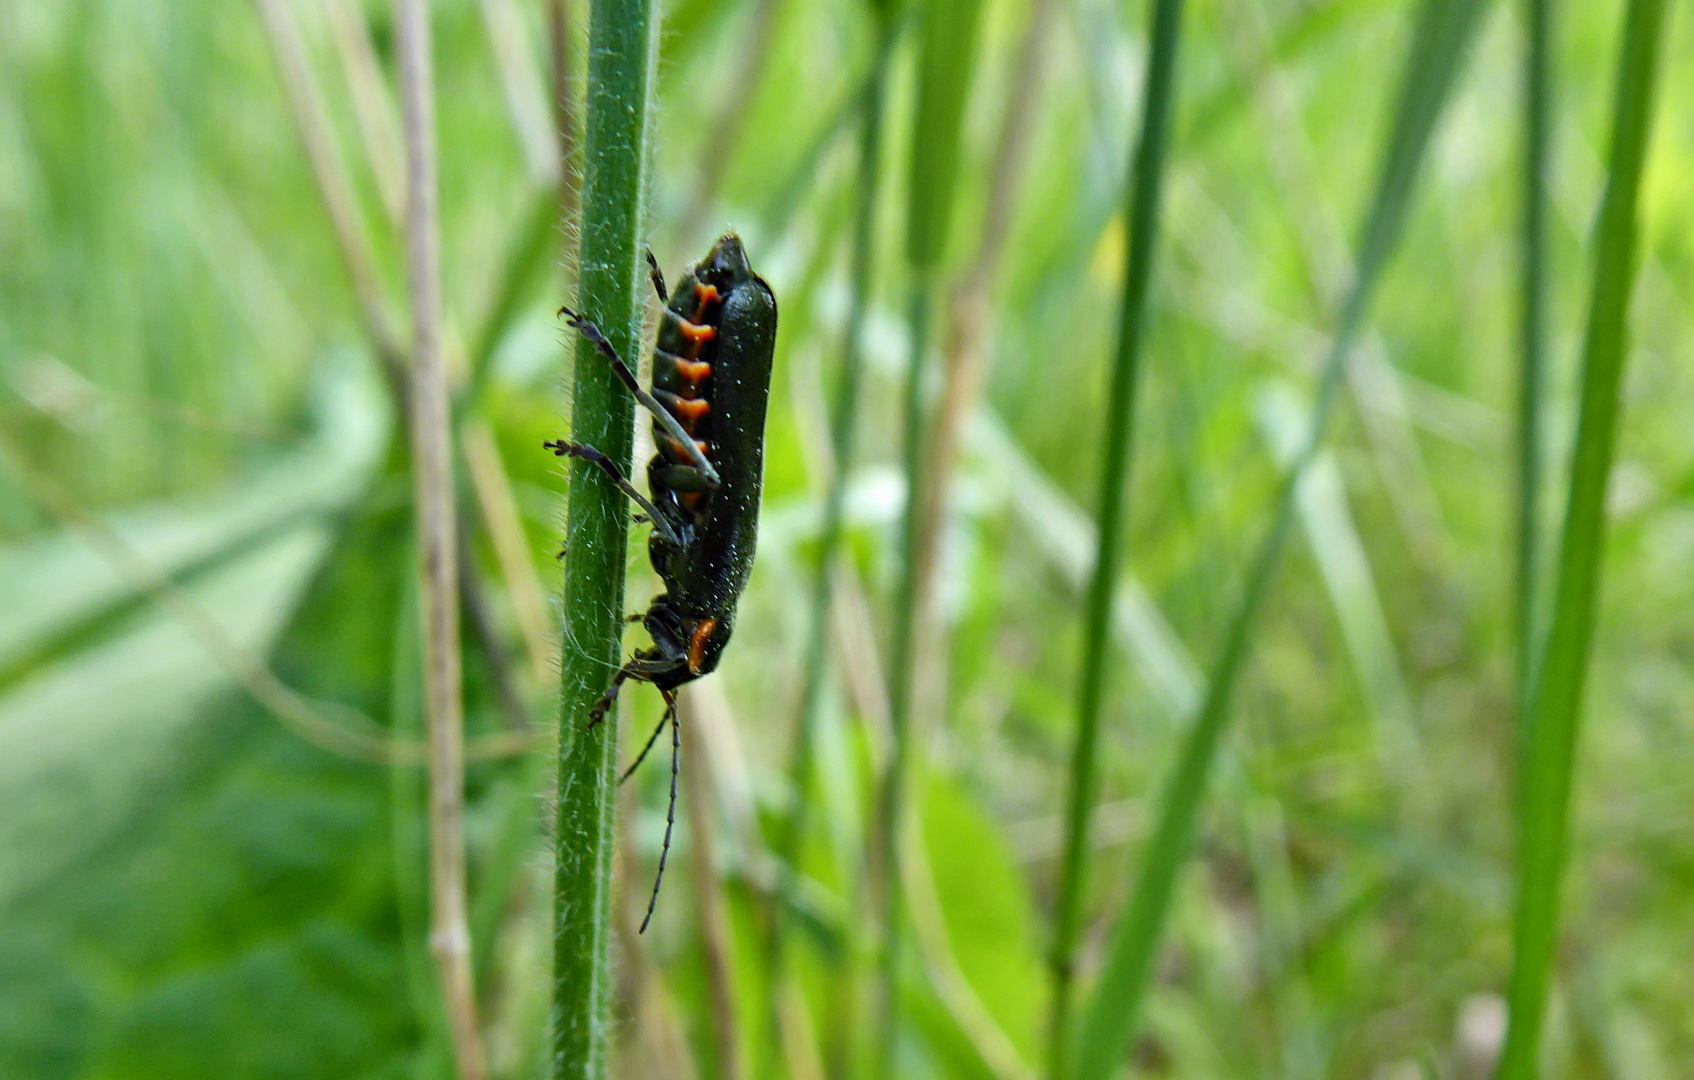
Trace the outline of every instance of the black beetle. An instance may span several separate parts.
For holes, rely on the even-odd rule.
[[[558,456],[572,456],[596,465],[641,508],[653,527],[648,546],[650,561],[666,587],[638,618],[652,638],[653,648],[640,650],[621,668],[588,716],[588,728],[600,722],[626,680],[652,682],[666,699],[665,714],[624,778],[639,765],[669,721],[673,739],[671,789],[664,844],[643,930],[653,914],[674,822],[680,736],[676,722],[675,689],[714,670],[732,634],[736,606],[753,564],[762,477],[764,430],[777,324],[777,304],[769,285],[752,271],[739,237],[730,232],[719,239],[701,262],[688,271],[670,296],[652,253],[647,256],[655,289],[664,305],[652,362],[652,393],[643,391],[633,373],[593,322],[566,307],[559,313],[598,348],[636,399],[652,413],[656,453],[646,468],[651,499],[638,492],[613,461],[593,447],[562,439],[543,444]]]

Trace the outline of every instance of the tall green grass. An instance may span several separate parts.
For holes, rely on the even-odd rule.
[[[571,462],[563,596],[564,606],[554,918],[553,1076],[558,1080],[604,1080],[607,1068],[612,978],[610,963],[612,864],[617,709],[591,730],[584,730],[585,717],[621,662],[625,560],[629,513],[626,499],[593,468]],[[590,25],[578,307],[599,325],[622,357],[639,355],[645,279],[642,249],[657,22],[652,0],[596,0]],[[585,341],[577,341],[571,437],[599,449],[627,471],[633,451],[633,407],[603,358]]]
[[[1518,897],[1508,998],[1510,1022],[1499,1071],[1499,1080],[1528,1080],[1538,1074],[1537,1060],[1547,992],[1552,978],[1561,884],[1569,846],[1569,816],[1581,714],[1604,550],[1607,488],[1614,456],[1621,388],[1627,353],[1627,320],[1636,272],[1637,205],[1652,118],[1652,101],[1666,4],[1661,0],[1631,0],[1626,14],[1618,62],[1610,162],[1595,238],[1594,276],[1584,345],[1580,412],[1556,572],[1557,581],[1546,647],[1536,664],[1520,756]]]
[[[1162,795],[1155,827],[1128,901],[1117,917],[1102,969],[1081,1023],[1072,1075],[1079,1080],[1103,1080],[1111,1074],[1133,1036],[1178,873],[1190,847],[1194,826],[1223,733],[1232,716],[1231,696],[1251,649],[1258,617],[1271,585],[1294,515],[1295,493],[1301,477],[1319,452],[1353,341],[1364,319],[1375,284],[1398,239],[1413,187],[1432,133],[1485,4],[1462,0],[1425,0],[1411,45],[1398,107],[1371,208],[1361,233],[1354,282],[1345,300],[1320,372],[1319,394],[1310,427],[1277,492],[1272,521],[1250,564],[1241,601],[1229,626],[1202,703]]]
[[[1546,203],[1552,100],[1550,57],[1553,0],[1525,0],[1526,41],[1524,81],[1525,143],[1521,266],[1522,300],[1517,436],[1518,471],[1517,484],[1518,531],[1514,573],[1514,627],[1520,724],[1526,722],[1534,650],[1540,478],[1542,389],[1545,360],[1546,290]]]
[[[1146,73],[1141,133],[1126,178],[1128,191],[1126,213],[1130,233],[1115,357],[1105,423],[1107,438],[1100,464],[1099,533],[1092,581],[1088,592],[1076,732],[1072,751],[1063,851],[1052,948],[1053,999],[1050,1024],[1049,1074],[1056,1080],[1070,1073],[1074,952],[1079,931],[1092,813],[1098,798],[1099,782],[1096,764],[1111,615],[1127,515],[1126,490],[1130,482],[1144,322],[1152,277],[1166,149],[1172,115],[1182,0],[1159,0],[1152,13],[1151,54]]]
[[[843,532],[847,490],[857,443],[859,399],[863,372],[865,322],[874,287],[875,229],[882,173],[883,125],[889,66],[900,22],[892,4],[868,4],[876,24],[876,42],[872,70],[858,103],[862,112],[852,229],[849,240],[850,288],[841,361],[830,418],[830,440],[833,462],[813,575],[809,610],[811,621],[802,660],[801,689],[790,777],[794,800],[779,847],[783,877],[778,890],[783,898],[792,891],[812,819],[817,725],[825,687],[833,574]],[[774,994],[780,992],[789,920],[781,896],[773,908],[768,960]]]
[[[923,600],[918,579],[919,513],[925,487],[925,376],[934,301],[953,208],[961,148],[961,129],[978,51],[977,36],[982,0],[923,0],[918,22],[921,45],[907,205],[906,252],[909,271],[909,357],[904,389],[902,451],[906,484],[900,522],[899,576],[895,589],[888,686],[892,746],[877,823],[883,941],[881,961],[881,1023],[877,1045],[883,1075],[892,1075],[896,1059],[900,1004],[899,981],[902,934],[900,840],[907,786],[920,771],[921,734],[914,735],[911,719],[919,615]]]

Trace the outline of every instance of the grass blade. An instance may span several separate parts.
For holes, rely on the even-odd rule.
[[[1131,461],[1144,320],[1152,275],[1166,147],[1168,143],[1182,12],[1182,0],[1159,0],[1152,14],[1151,55],[1147,66],[1141,132],[1130,167],[1127,215],[1130,233],[1117,344],[1106,417],[1107,441],[1101,461],[1098,545],[1087,603],[1084,652],[1066,810],[1066,824],[1051,960],[1053,999],[1050,1021],[1050,1075],[1056,1079],[1070,1075],[1074,952],[1079,931],[1092,810],[1098,795],[1098,775],[1095,765],[1113,598],[1126,521],[1126,488],[1133,466]]]
[[[932,300],[954,201],[964,112],[974,71],[982,0],[925,0],[919,19],[921,43],[907,218],[907,256],[911,268],[910,355],[904,398],[903,448],[906,494],[901,523],[901,553],[892,632],[889,695],[892,750],[876,825],[876,849],[881,861],[881,913],[884,938],[881,960],[881,1023],[877,1045],[880,1075],[893,1076],[898,1032],[901,921],[898,841],[906,786],[914,772],[919,740],[909,733],[916,629],[922,602],[918,579],[919,510],[925,485],[923,376],[929,341]]]
[[[1581,705],[1594,622],[1604,541],[1607,485],[1612,464],[1626,345],[1626,320],[1634,283],[1637,205],[1648,140],[1664,0],[1630,0],[1619,57],[1609,176],[1599,216],[1591,306],[1585,339],[1580,412],[1548,639],[1534,678],[1520,759],[1518,905],[1514,930],[1514,960],[1508,995],[1510,1021],[1499,1073],[1500,1080],[1527,1080],[1537,1074],[1537,1055],[1557,928],[1560,884],[1568,850],[1568,819]]]
[[[1229,716],[1232,690],[1249,651],[1256,619],[1276,569],[1292,521],[1297,483],[1320,449],[1350,349],[1381,270],[1398,237],[1415,180],[1431,134],[1485,5],[1467,0],[1425,0],[1411,47],[1400,100],[1372,206],[1361,236],[1354,279],[1321,370],[1317,402],[1310,427],[1279,488],[1271,524],[1256,553],[1203,701],[1163,795],[1158,822],[1133,892],[1115,927],[1102,971],[1084,1015],[1075,1057],[1077,1080],[1105,1080],[1131,1040],[1177,874],[1185,858],[1212,762]]]
[[[565,565],[555,901],[553,1075],[558,1080],[604,1080],[607,1070],[611,980],[609,961],[617,709],[592,730],[583,730],[583,719],[620,661],[625,558],[629,515],[625,499],[595,471],[575,461],[570,469]],[[596,0],[591,14],[584,172],[579,304],[623,356],[635,358],[640,346],[645,278],[640,252],[647,179],[649,123],[657,29],[652,0]],[[576,355],[572,433],[628,471],[633,452],[633,415],[630,402],[603,359],[583,340]]]
[[[1540,483],[1540,415],[1542,375],[1544,365],[1546,196],[1551,117],[1550,50],[1552,0],[1526,0],[1527,48],[1525,67],[1525,140],[1522,264],[1521,362],[1519,390],[1517,503],[1518,521],[1514,567],[1514,627],[1520,724],[1527,723],[1535,620],[1534,587],[1538,546],[1536,513]]]
[[[851,240],[851,286],[840,370],[830,417],[834,471],[826,497],[810,605],[812,621],[805,653],[795,746],[790,768],[794,802],[781,843],[779,864],[785,879],[779,886],[779,896],[791,893],[810,825],[816,732],[824,685],[834,564],[843,531],[847,490],[856,440],[858,401],[863,365],[866,312],[873,286],[875,222],[880,187],[883,114],[890,55],[898,35],[898,21],[893,12],[882,6],[874,8],[878,37],[872,72],[859,104],[863,110],[859,165]],[[773,907],[768,961],[773,987],[781,986],[787,917],[780,903]]]

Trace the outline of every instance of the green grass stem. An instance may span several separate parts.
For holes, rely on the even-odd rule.
[[[911,358],[905,388],[903,441],[908,498],[901,520],[900,547],[900,575],[896,591],[889,680],[891,753],[876,822],[882,893],[879,913],[884,936],[881,958],[881,1014],[877,1056],[880,1076],[893,1076],[896,1062],[900,1004],[898,995],[903,931],[899,866],[900,822],[917,751],[910,731],[911,693],[915,670],[914,646],[918,603],[915,575],[917,561],[918,523],[914,493],[920,490],[923,457],[922,356],[927,346],[931,305],[929,288],[915,284],[910,299]]]
[[[1250,565],[1241,602],[1232,619],[1197,716],[1162,796],[1157,822],[1132,893],[1113,930],[1104,965],[1083,1016],[1071,1075],[1079,1080],[1104,1080],[1111,1075],[1131,1041],[1178,873],[1186,857],[1198,811],[1220,740],[1229,719],[1232,690],[1250,651],[1257,618],[1269,589],[1294,516],[1294,495],[1301,476],[1319,453],[1349,352],[1382,269],[1397,240],[1421,161],[1484,5],[1465,0],[1426,0],[1421,11],[1376,192],[1360,241],[1354,282],[1344,303],[1321,371],[1318,395],[1310,427],[1277,492],[1271,524]]]
[[[557,1080],[602,1080],[606,1077],[612,979],[609,962],[617,709],[591,731],[583,729],[584,718],[621,661],[624,577],[629,512],[625,498],[598,472],[573,460],[569,472],[569,521],[564,553],[563,630],[554,935],[553,1077]],[[578,306],[597,323],[620,354],[633,360],[640,352],[645,281],[642,230],[647,188],[649,122],[657,30],[653,0],[596,0],[591,16]],[[629,469],[633,445],[633,405],[603,359],[584,341],[577,342],[572,435]]]
[[[1593,633],[1605,534],[1606,492],[1612,466],[1626,347],[1627,316],[1636,272],[1637,205],[1651,123],[1652,100],[1665,0],[1630,0],[1619,55],[1609,172],[1595,239],[1594,279],[1583,356],[1581,402],[1566,512],[1556,568],[1557,581],[1546,648],[1536,667],[1520,759],[1518,896],[1508,1000],[1511,1018],[1498,1076],[1502,1080],[1528,1080],[1537,1075],[1537,1058],[1557,931],[1561,881],[1568,852],[1569,811],[1582,700]]]
[[[911,275],[909,308],[910,358],[904,397],[903,453],[906,496],[901,514],[899,574],[895,593],[888,687],[892,746],[876,827],[876,850],[879,855],[883,944],[881,959],[880,1029],[875,1047],[880,1076],[894,1076],[900,1014],[901,890],[898,847],[907,785],[919,770],[920,739],[911,733],[911,720],[919,609],[919,509],[926,479],[924,380],[934,295],[953,208],[961,145],[961,128],[975,67],[982,0],[925,0],[918,18],[921,41],[906,228],[907,252]]]
[[[1070,770],[1063,851],[1051,957],[1053,996],[1050,1018],[1049,1075],[1057,1079],[1069,1074],[1073,962],[1086,876],[1091,812],[1098,795],[1097,747],[1114,592],[1127,515],[1126,494],[1133,468],[1132,456],[1144,320],[1152,275],[1166,148],[1168,144],[1182,11],[1182,0],[1158,0],[1152,13],[1151,52],[1146,74],[1141,132],[1128,173],[1128,204],[1125,211],[1130,230],[1117,344],[1105,422],[1107,439],[1101,462],[1098,543],[1088,599],[1077,725]]]
[[[882,121],[889,59],[896,36],[897,22],[887,10],[877,8],[878,40],[872,74],[860,102],[863,110],[860,155],[851,239],[851,284],[840,371],[832,405],[830,435],[834,466],[826,496],[811,596],[812,621],[806,647],[791,774],[794,801],[779,850],[784,881],[779,893],[787,896],[796,877],[810,820],[817,716],[825,683],[832,572],[843,529],[845,501],[856,440],[858,403],[863,363],[863,333],[869,299],[873,288],[875,223],[881,169]],[[786,918],[781,902],[773,906],[769,963],[774,985],[782,976]]]
[[[1522,290],[1520,379],[1518,405],[1517,535],[1514,568],[1514,640],[1520,725],[1527,714],[1535,631],[1535,593],[1540,475],[1540,419],[1545,347],[1545,226],[1551,109],[1550,50],[1552,0],[1526,0],[1524,199],[1521,264]]]

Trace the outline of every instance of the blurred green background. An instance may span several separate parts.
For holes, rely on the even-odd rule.
[[[378,354],[405,325],[391,5],[376,0],[0,0],[0,1078],[444,1077],[452,1074],[427,940],[424,772],[402,751],[421,735],[415,556],[406,444]],[[1360,337],[1331,439],[1300,491],[1292,542],[1235,703],[1126,1072],[1137,1077],[1370,1078],[1486,1076],[1503,1029],[1511,957],[1515,464],[1522,133],[1520,5],[1492,5],[1466,57]],[[812,0],[674,0],[663,7],[650,244],[672,276],[734,226],[782,302],[758,567],[716,677],[690,690],[681,823],[653,928],[633,934],[644,905],[666,813],[662,763],[625,788],[621,824],[616,1075],[835,1077],[857,1029],[849,990],[872,969],[862,851],[888,737],[883,686],[901,504],[900,385],[907,359],[902,216],[914,101],[913,49],[898,46],[890,80],[858,453],[850,468],[815,807],[796,886],[782,901],[796,929],[774,988],[766,943],[824,496],[830,401],[847,313],[859,102],[875,28],[866,7]],[[975,383],[938,385],[957,451],[923,620],[914,728],[925,746],[907,888],[915,973],[901,1068],[915,1078],[1035,1076],[1045,1059],[1048,954],[1126,226],[1121,212],[1147,51],[1147,4],[1040,0],[1033,83],[1020,82],[1034,0],[983,0],[937,318],[937,373],[960,351],[950,326],[982,334]],[[1079,968],[1085,980],[1123,906],[1157,803],[1312,398],[1312,376],[1350,276],[1350,243],[1371,199],[1418,5],[1411,0],[1199,0],[1187,10],[1146,339],[1124,575],[1112,629]],[[491,1074],[536,1077],[546,1062],[551,781],[564,473],[541,441],[564,433],[573,345],[552,312],[570,296],[572,232],[556,214],[559,148],[545,5],[538,0],[434,0],[449,364],[478,376],[460,401],[457,465],[473,593],[465,620],[469,893]],[[1643,195],[1629,364],[1548,1033],[1546,1076],[1651,1080],[1689,1075],[1694,1060],[1694,40],[1672,16]],[[1544,544],[1554,544],[1572,435],[1623,2],[1559,5],[1554,52]],[[567,79],[580,96],[586,0],[570,0]],[[640,530],[630,548],[630,608],[656,590]],[[651,690],[625,691],[626,733],[658,717]],[[1004,213],[1004,250],[978,257],[993,215]]]

